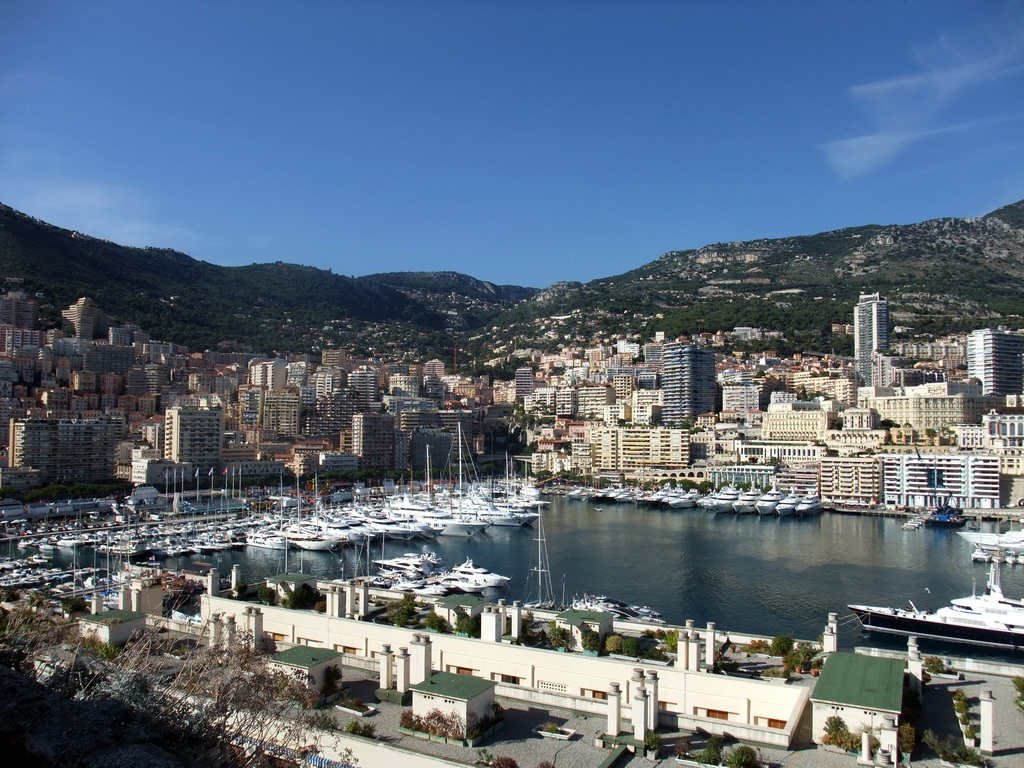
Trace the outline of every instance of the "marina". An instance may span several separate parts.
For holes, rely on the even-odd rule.
[[[817,638],[830,611],[850,618],[845,606],[852,604],[904,606],[910,601],[921,608],[936,609],[976,584],[983,588],[988,564],[971,559],[974,544],[950,529],[927,526],[906,530],[900,518],[835,514],[829,511],[809,517],[713,514],[698,507],[674,508],[667,504],[607,503],[553,496],[543,513],[545,549],[553,599],[565,607],[587,595],[609,596],[628,605],[651,606],[670,624],[713,621],[727,630],[768,635],[785,634],[806,638]],[[527,599],[531,573],[539,558],[536,526],[491,526],[474,536],[443,536],[417,540],[381,538],[328,551],[288,550],[237,544],[163,558],[161,566],[174,571],[194,561],[210,562],[225,574],[237,563],[247,584],[286,570],[308,573],[323,579],[376,575],[380,566],[373,561],[432,552],[451,567],[469,560],[509,579],[506,587],[486,587],[483,594],[492,598]],[[56,569],[105,568],[112,562],[108,553],[82,546],[45,553]],[[1008,594],[1024,594],[1024,567],[1004,563],[1002,581]],[[854,623],[847,623],[843,643],[850,645],[869,641]],[[8,541],[6,554],[15,559],[37,552]],[[984,522],[982,533],[996,533],[996,524]],[[887,638],[870,639],[884,644]]]

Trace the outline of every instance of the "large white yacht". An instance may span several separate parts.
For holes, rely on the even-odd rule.
[[[950,604],[935,611],[921,611],[911,603],[909,608],[895,608],[860,605],[848,605],[866,630],[923,637],[998,647],[1019,648],[1024,647],[1024,601],[1004,597],[1001,589],[999,565],[993,562],[990,566],[986,590],[983,594],[953,599]]]

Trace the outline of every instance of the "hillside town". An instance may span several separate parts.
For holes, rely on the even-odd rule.
[[[923,509],[944,505],[973,511],[1024,505],[1023,333],[998,327],[932,340],[892,341],[886,297],[864,293],[847,325],[832,327],[833,334],[854,336],[854,356],[806,353],[780,358],[773,351],[736,352],[747,341],[769,346],[780,332],[752,327],[674,338],[607,337],[579,340],[551,352],[512,348],[487,363],[515,374],[509,380],[464,374],[448,360],[357,357],[340,348],[271,356],[239,351],[192,351],[171,341],[152,340],[143,328],[116,322],[90,299],[82,298],[61,312],[61,327],[41,328],[40,299],[15,288],[0,298],[0,416],[8,455],[0,486],[9,491],[119,479],[138,485],[169,486],[186,478],[210,484],[273,483],[282,477],[353,476],[372,481],[426,473],[432,456],[435,473],[450,462],[455,444],[461,457],[502,475],[510,459],[540,480],[557,477],[596,487],[676,485],[705,491],[730,484],[816,494],[826,506],[848,510]],[[558,328],[557,316],[541,332]]]

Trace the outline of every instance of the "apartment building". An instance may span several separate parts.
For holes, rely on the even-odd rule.
[[[616,428],[591,429],[590,441],[593,472],[618,472],[637,479],[646,477],[655,470],[674,469],[688,466],[690,462],[689,435],[687,430],[664,428]]]
[[[266,429],[274,432],[283,437],[296,438],[300,436],[301,432],[300,416],[302,411],[300,389],[295,386],[286,386],[278,389],[265,392],[263,404],[262,426]]]
[[[39,479],[43,484],[54,483],[78,484],[110,479],[116,476],[116,446],[126,432],[122,421],[110,419],[50,420],[24,418],[10,420],[9,425],[9,467],[39,470]]]
[[[205,473],[212,469],[217,470],[221,468],[223,451],[224,415],[220,408],[204,408],[188,406],[168,408],[164,418],[164,433],[163,458],[177,464],[187,464]]]
[[[882,502],[882,465],[879,456],[867,456],[851,457],[824,457],[820,460],[819,491],[823,503],[828,506],[860,508],[872,508]]]
[[[909,454],[885,454],[880,456],[882,471],[883,500],[886,505],[901,507],[935,507],[947,502],[955,507],[988,509],[1001,507],[999,457],[991,454],[919,453]]]

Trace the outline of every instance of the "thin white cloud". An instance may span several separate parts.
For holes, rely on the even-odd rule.
[[[33,179],[5,183],[5,203],[27,214],[61,227],[125,245],[167,247],[188,251],[204,242],[204,236],[189,229],[157,221],[149,212],[150,205],[138,191],[125,187],[57,178],[51,178],[44,180]]]
[[[1015,3],[1010,12],[1011,18],[999,27],[990,26],[977,35],[945,35],[930,45],[913,51],[920,71],[851,87],[849,94],[876,127],[874,133],[825,143],[823,150],[828,166],[842,178],[849,178],[864,174],[883,166],[916,142],[937,134],[963,130],[1003,119],[998,117],[945,126],[939,122],[942,111],[955,102],[957,98],[986,83],[1017,75],[1024,69],[1024,7]]]

